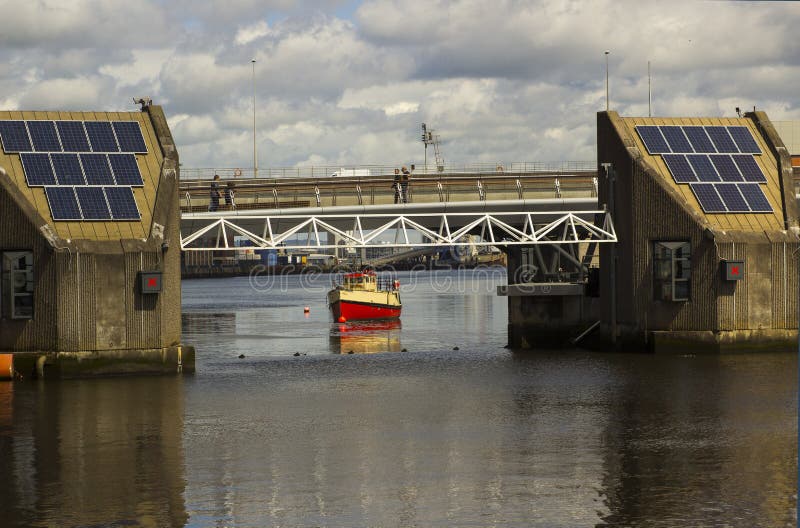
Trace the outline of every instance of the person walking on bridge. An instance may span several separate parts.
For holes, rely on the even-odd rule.
[[[400,187],[401,203],[408,203],[408,194],[409,178],[410,174],[407,167],[403,166],[400,181]]]
[[[209,195],[210,197],[209,212],[213,212],[218,210],[220,198],[219,182],[220,178],[219,174],[215,174],[210,187],[210,191]]]
[[[401,178],[399,169],[394,169],[394,178],[393,182],[392,187],[394,191],[394,203],[396,204],[401,202],[402,195],[401,194],[402,190],[401,185]]]

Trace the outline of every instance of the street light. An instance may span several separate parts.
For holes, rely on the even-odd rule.
[[[609,109],[609,86],[608,63],[608,57],[610,52],[611,51],[607,50],[603,53],[605,54],[606,70],[606,110],[608,113]]]
[[[254,178],[257,178],[258,168],[257,154],[256,141],[256,96],[255,73],[255,67],[256,59],[251,59],[252,67],[253,97],[253,156]]]

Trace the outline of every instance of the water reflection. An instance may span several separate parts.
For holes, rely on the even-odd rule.
[[[330,334],[330,351],[335,354],[370,354],[384,352],[400,352],[402,348],[400,337],[402,325],[400,320],[391,320],[389,321],[355,322],[343,324],[336,324],[331,327]]]
[[[217,335],[234,335],[236,332],[236,313],[183,312],[182,315],[182,331],[186,334],[194,334],[203,333]]]
[[[598,527],[633,526],[645,519],[651,527],[686,525],[685,519],[705,519],[705,525],[736,526],[794,526],[795,511],[790,489],[794,489],[797,464],[796,421],[787,419],[795,408],[796,378],[785,373],[796,371],[796,357],[790,354],[760,354],[751,356],[731,356],[652,358],[650,369],[637,369],[636,376],[622,378],[609,399],[609,415],[604,428],[602,443],[606,446],[601,499],[609,510]]]
[[[86,380],[67,382],[0,384],[0,498],[0,509],[3,513],[3,526],[184,526],[188,519],[183,498],[185,483],[182,441],[183,427],[183,390],[181,378],[135,379],[117,380]]]

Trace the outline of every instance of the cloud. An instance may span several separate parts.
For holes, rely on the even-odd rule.
[[[241,45],[248,44],[269,34],[269,25],[263,20],[251,25],[239,28],[236,33],[234,40],[236,44]]]
[[[800,43],[794,36],[800,14],[790,3],[688,2],[659,3],[603,0],[596,2],[499,0],[489,3],[473,0],[365,0],[358,5],[344,0],[230,0],[224,8],[183,0],[136,3],[92,0],[11,2],[0,0],[5,29],[0,35],[0,101],[4,108],[132,110],[131,96],[150,95],[166,111],[184,166],[248,166],[252,165],[253,85],[255,80],[257,145],[260,165],[287,166],[298,164],[421,164],[425,153],[419,135],[423,121],[440,135],[442,154],[449,163],[594,160],[596,112],[605,108],[605,49],[608,55],[611,107],[624,115],[648,114],[647,62],[651,62],[654,115],[734,115],[734,107],[765,109],[773,120],[800,119],[800,101],[794,88],[800,80]]]

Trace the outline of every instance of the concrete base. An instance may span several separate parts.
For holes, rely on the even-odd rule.
[[[141,349],[59,352],[8,352],[14,355],[14,368],[18,379],[60,379],[142,374],[151,375],[189,373],[195,372],[195,349],[191,346],[174,346],[160,349]]]
[[[576,346],[572,341],[586,330],[589,325],[548,325],[516,324],[512,323],[508,325],[509,348],[518,349],[538,349],[571,348]]]
[[[519,349],[530,349],[574,347],[573,340],[582,334],[599,319],[598,308],[596,299],[583,296],[583,285],[566,283],[531,283],[527,284],[510,285],[502,290],[498,289],[499,295],[508,295],[509,305],[509,347]]]
[[[650,352],[672,354],[713,354],[763,352],[795,352],[798,346],[798,330],[772,329],[723,331],[643,331],[621,325],[618,330],[616,343],[612,343],[608,325],[601,325],[599,329],[580,343],[584,347],[603,351],[610,350],[629,352]]]
[[[715,332],[707,331],[654,331],[649,334],[649,344],[652,351],[659,353],[726,353],[749,352],[777,352],[796,351],[798,346],[798,330],[763,329],[765,330],[744,330]]]

